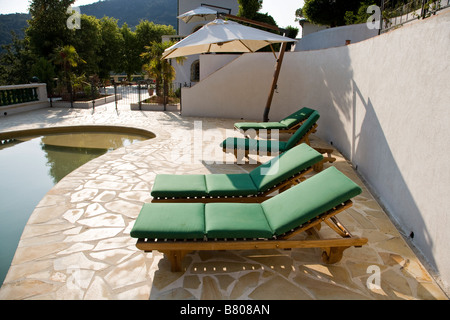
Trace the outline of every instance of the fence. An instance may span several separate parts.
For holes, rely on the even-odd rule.
[[[116,97],[121,96],[121,100],[116,100],[116,109],[119,104],[125,104],[130,105],[132,109],[139,110],[158,110],[167,111],[167,105],[172,105],[170,106],[181,104],[181,85],[173,83],[167,84],[163,84],[157,88],[154,82],[150,80],[151,81],[141,81],[134,83],[114,83],[112,90]]]
[[[382,2],[382,7],[381,7],[383,18],[382,28],[381,32],[385,32],[395,27],[420,18],[426,18],[440,10],[441,10],[450,6],[450,0],[440,0],[436,1],[428,0],[386,0]]]
[[[24,88],[6,88],[0,90],[0,106],[12,105],[30,102],[37,101],[39,100],[37,87],[26,87]]]

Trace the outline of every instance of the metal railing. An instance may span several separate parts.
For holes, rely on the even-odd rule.
[[[382,28],[381,32],[385,32],[395,27],[400,26],[411,21],[428,17],[436,12],[445,8],[450,7],[450,0],[439,0],[435,1],[429,0],[384,0],[381,7],[383,19]]]

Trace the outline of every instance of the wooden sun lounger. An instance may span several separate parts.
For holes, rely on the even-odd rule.
[[[288,116],[277,122],[239,122],[234,124],[234,128],[244,133],[249,130],[254,130],[256,134],[263,130],[269,134],[271,130],[278,130],[279,133],[295,133],[300,126],[315,110],[310,108],[304,107]]]
[[[147,252],[154,250],[164,253],[170,261],[172,271],[182,271],[182,259],[190,252],[200,250],[228,250],[318,248],[322,248],[322,260],[326,263],[335,263],[341,260],[344,250],[350,247],[360,247],[367,243],[367,239],[353,236],[334,216],[352,206],[351,198],[359,194],[362,189],[334,167],[331,167],[302,183],[260,204],[238,203],[185,204],[163,203],[152,203],[144,205],[130,235],[137,239],[136,247]],[[318,232],[322,221],[338,234],[338,238],[321,239]],[[295,240],[294,236],[304,231],[317,239]]]
[[[184,175],[157,175],[151,193],[153,198],[152,202],[201,202],[205,203],[214,202],[263,202],[271,194],[277,191],[281,192],[299,183],[305,179],[305,175],[311,172],[314,166],[321,163],[323,156],[318,152],[306,144],[302,144],[291,149],[254,169],[250,173],[232,174]]]
[[[317,111],[313,111],[306,120],[304,120],[294,134],[290,137],[288,141],[269,140],[265,140],[233,137],[225,139],[221,144],[223,151],[228,153],[232,152],[239,164],[244,159],[249,162],[249,155],[251,154],[271,156],[282,153],[290,149],[299,144],[305,143],[310,145],[309,135],[317,130],[317,122],[320,116]],[[322,160],[322,164],[317,165],[314,169],[319,172],[323,167],[323,163],[328,162],[334,162],[336,159],[331,154],[333,149],[317,148],[318,151],[328,155]]]

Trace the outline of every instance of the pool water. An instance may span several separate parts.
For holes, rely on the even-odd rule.
[[[2,285],[9,268],[24,228],[32,212],[39,202],[52,187],[68,174],[80,166],[97,157],[115,149],[140,141],[148,139],[148,137],[118,133],[106,133],[95,132],[85,133],[59,134],[0,141],[0,238],[0,283]]]

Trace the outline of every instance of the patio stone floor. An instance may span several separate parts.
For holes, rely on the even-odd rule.
[[[319,250],[314,249],[195,252],[188,255],[184,261],[185,272],[172,273],[167,259],[160,252],[144,253],[135,247],[136,240],[130,237],[130,231],[143,203],[151,201],[150,192],[155,176],[160,173],[190,174],[195,173],[237,173],[252,170],[256,165],[219,164],[225,159],[219,144],[226,136],[241,135],[232,129],[235,120],[181,117],[178,113],[142,111],[132,111],[124,105],[116,111],[112,103],[92,110],[57,108],[49,108],[0,118],[0,132],[55,126],[86,125],[130,126],[148,130],[155,134],[156,138],[134,144],[106,154],[84,165],[67,176],[51,189],[35,208],[25,228],[11,266],[0,291],[0,300],[41,299],[154,299],[159,300],[182,299],[274,299],[279,300],[308,299],[434,299],[447,300],[447,297],[376,201],[347,161],[335,150],[334,155],[337,159],[334,165],[362,187],[364,192],[354,199],[354,206],[339,214],[339,218],[354,235],[368,237],[369,243],[361,248],[348,248],[340,262],[331,266],[322,263]],[[380,271],[380,288],[369,288],[367,282],[373,274],[372,268]],[[313,136],[312,145],[325,145],[323,141]],[[261,161],[270,159],[262,156]],[[327,233],[324,226],[321,231]]]

